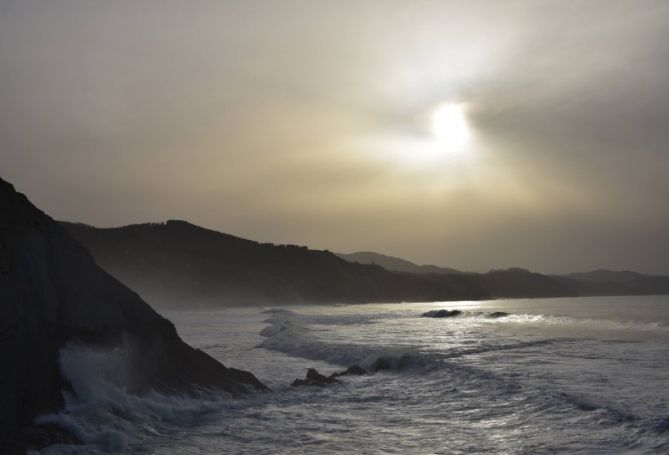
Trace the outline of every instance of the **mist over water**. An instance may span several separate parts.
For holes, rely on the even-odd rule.
[[[88,444],[82,448],[52,446],[44,453],[148,453],[152,454],[261,453],[500,453],[519,454],[564,453],[666,453],[669,449],[669,390],[665,387],[669,371],[669,300],[667,296],[354,305],[177,312],[165,312],[184,339],[230,366],[250,370],[273,391],[238,401],[222,395],[201,398],[133,397],[108,383],[103,365],[117,365],[120,353],[70,349],[60,356],[65,374],[72,380],[77,396],[69,395],[66,412],[44,418],[68,424]],[[347,377],[331,387],[292,387],[288,384],[312,367],[327,375],[356,363],[369,369],[378,359],[385,359],[392,368],[362,377]],[[425,311],[454,308],[464,312],[453,319],[420,317]],[[503,311],[510,315],[491,319],[488,313]]]

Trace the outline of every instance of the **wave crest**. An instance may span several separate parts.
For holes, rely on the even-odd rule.
[[[178,431],[203,419],[209,413],[219,409],[221,401],[226,401],[230,398],[224,393],[196,398],[162,395],[154,391],[141,396],[129,394],[123,387],[124,376],[129,373],[125,360],[126,354],[123,348],[104,350],[81,346],[68,346],[60,350],[60,364],[62,373],[72,385],[72,391],[63,391],[66,406],[62,412],[39,416],[36,423],[52,423],[68,429],[86,444],[80,448],[73,448],[73,452],[90,453],[95,448],[103,451],[118,452],[133,452],[133,448],[142,446],[142,440],[159,437],[170,438],[170,430]]]

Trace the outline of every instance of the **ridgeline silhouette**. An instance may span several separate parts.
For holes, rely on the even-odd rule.
[[[669,277],[643,277],[638,280],[622,283],[571,278],[567,276],[549,276],[517,268],[491,271],[483,274],[467,273],[440,268],[441,273],[414,273],[388,270],[377,264],[350,262],[329,251],[312,250],[302,246],[260,243],[207,229],[182,221],[171,220],[165,223],[139,224],[115,228],[99,228],[77,223],[61,223],[71,235],[87,246],[102,267],[155,305],[174,308],[213,307],[246,305],[467,300],[500,298],[562,297],[573,296],[650,294],[669,293]]]

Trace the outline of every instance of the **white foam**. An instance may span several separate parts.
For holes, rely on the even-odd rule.
[[[411,348],[395,346],[378,347],[360,344],[336,343],[318,339],[311,334],[312,330],[308,325],[314,318],[291,312],[274,312],[272,317],[266,320],[269,325],[261,330],[260,335],[267,337],[259,346],[263,348],[306,359],[324,361],[338,366],[345,367],[356,364],[366,369],[374,369],[378,361],[382,360],[392,368],[396,369],[419,366],[426,367],[434,362],[433,356],[422,354]],[[319,322],[323,322],[323,318],[319,318]]]
[[[169,433],[155,428],[179,428],[192,424],[204,415],[218,408],[221,400],[228,398],[225,394],[199,399],[175,396],[165,396],[154,392],[141,396],[129,394],[120,386],[128,367],[124,350],[118,349],[105,351],[79,346],[68,346],[60,351],[61,371],[71,384],[73,392],[64,391],[65,407],[61,413],[38,416],[37,423],[53,423],[68,429],[86,444],[86,450],[100,450],[114,452],[133,451],[133,447],[141,446],[143,440]]]

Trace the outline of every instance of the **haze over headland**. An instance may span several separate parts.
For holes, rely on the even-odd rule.
[[[669,78],[669,5],[662,1],[517,2],[269,2],[161,2],[8,1],[0,3],[0,171],[54,217],[105,226],[178,218],[257,240],[301,244],[338,251],[378,251],[416,261],[468,270],[520,266],[547,273],[606,268],[668,274],[667,251],[669,175]],[[471,139],[462,152],[440,154],[429,131],[430,114],[445,101],[466,104]]]

